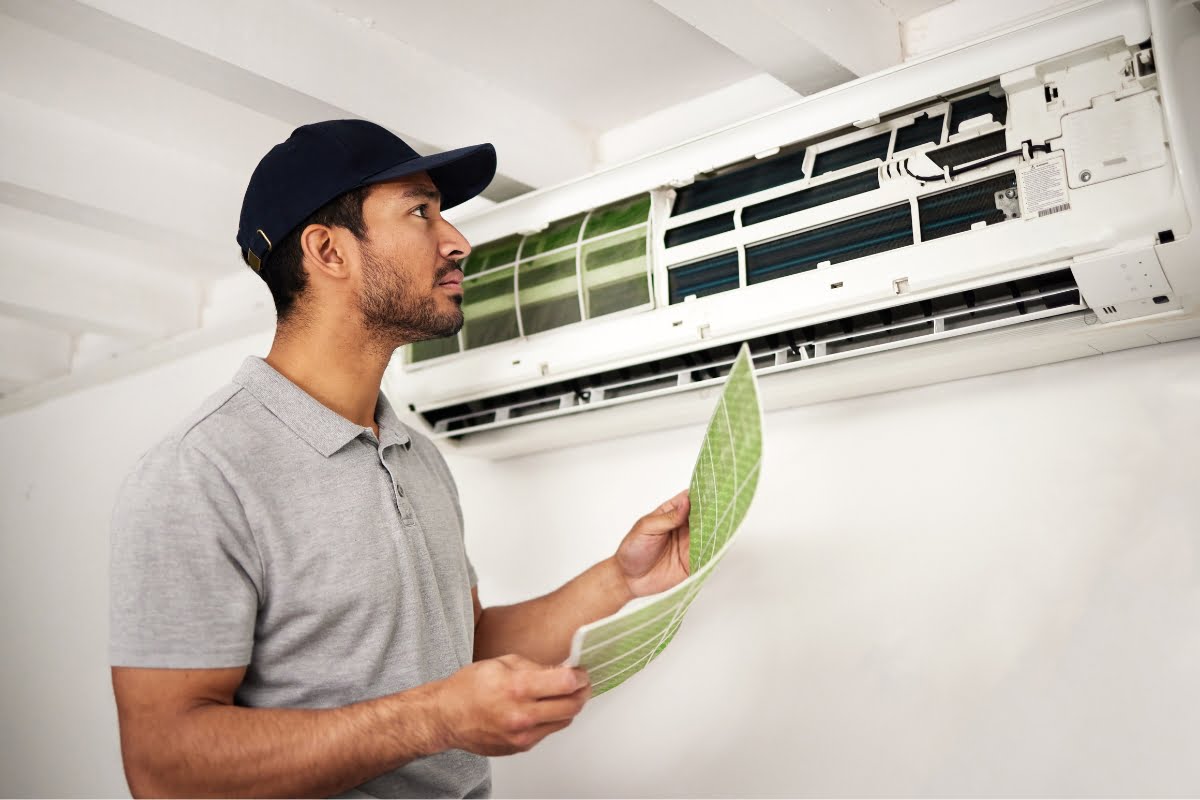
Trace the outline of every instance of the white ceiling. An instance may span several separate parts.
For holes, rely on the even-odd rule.
[[[901,22],[905,22],[917,16],[940,6],[949,4],[950,0],[881,0],[881,4],[889,9]]]
[[[1030,0],[998,4],[982,0],[766,0],[609,0],[605,2],[424,0],[0,0],[0,242],[8,256],[0,270],[0,413],[272,324],[269,294],[240,261],[233,236],[245,182],[259,157],[300,123],[355,115],[382,123],[425,152],[484,141],[497,144],[500,175],[484,197],[455,210],[459,218],[529,189],[551,185],[759,113],[921,52],[952,46],[992,27],[1060,3]]]
[[[447,60],[494,85],[555,112],[591,133],[600,133],[687,98],[707,93],[757,74],[755,68],[663,8],[646,0],[608,0],[598,3],[565,3],[560,0],[523,0],[519,3],[442,0],[438,3],[376,0],[328,0],[328,6],[428,55],[430,69],[405,78],[424,82],[436,92],[437,62]]]

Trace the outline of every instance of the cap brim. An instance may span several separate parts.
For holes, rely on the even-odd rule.
[[[441,209],[446,210],[458,205],[481,193],[491,183],[496,171],[496,153],[492,144],[486,143],[452,150],[407,161],[372,175],[363,181],[363,185],[375,184],[408,176],[420,172],[427,172],[441,194]]]

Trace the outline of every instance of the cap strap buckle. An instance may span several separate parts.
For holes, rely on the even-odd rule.
[[[259,229],[255,232],[265,241],[267,246],[265,251],[260,254],[256,252],[253,246],[247,248],[246,255],[246,260],[249,266],[256,272],[261,272],[262,266],[262,259],[266,257],[270,252],[273,246],[270,240],[262,230],[263,229]]]

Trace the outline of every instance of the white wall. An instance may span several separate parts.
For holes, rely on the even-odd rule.
[[[1190,341],[1001,375],[773,414],[766,421],[765,461],[757,497],[736,543],[662,659],[613,693],[599,698],[572,727],[531,754],[496,762],[497,792],[511,796],[1195,795],[1200,780],[1200,499],[1196,453],[1200,440],[1200,341]],[[514,600],[522,583],[541,589],[607,552],[636,516],[686,482],[702,431],[693,427],[509,462],[498,470],[456,463],[473,524],[471,544],[486,600]]]
[[[495,761],[496,787],[501,796],[712,796],[1006,794],[1194,794],[1200,783],[1200,688],[1200,495],[1194,488],[1200,436],[1200,340],[1013,373],[773,414],[767,418],[767,453],[759,494],[738,541],[661,660],[612,694],[596,699],[574,726],[527,755]],[[258,336],[0,419],[3,474],[0,484],[0,720],[0,795],[115,795],[124,793],[106,665],[107,521],[114,488],[138,455],[267,340]],[[687,428],[494,464],[453,456],[485,602],[506,602],[544,591],[610,551],[634,519],[687,482],[701,429]]]
[[[4,456],[0,481],[0,637],[4,655],[0,662],[0,796],[128,796],[120,763],[115,713],[107,665],[108,607],[108,521],[117,488],[138,457],[235,372],[246,353],[265,354],[270,336],[257,336],[203,352],[115,382],[72,394],[0,419],[0,451]]]

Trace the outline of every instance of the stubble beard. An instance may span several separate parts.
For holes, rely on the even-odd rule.
[[[410,272],[399,265],[392,265],[377,256],[369,246],[363,246],[363,290],[359,298],[359,308],[365,327],[372,337],[394,349],[403,343],[447,337],[455,334],[463,327],[464,317],[461,308],[461,296],[454,296],[455,307],[448,310],[440,307],[439,300],[434,293],[440,291],[437,286],[419,287]],[[435,277],[435,283],[458,266],[446,261]]]

